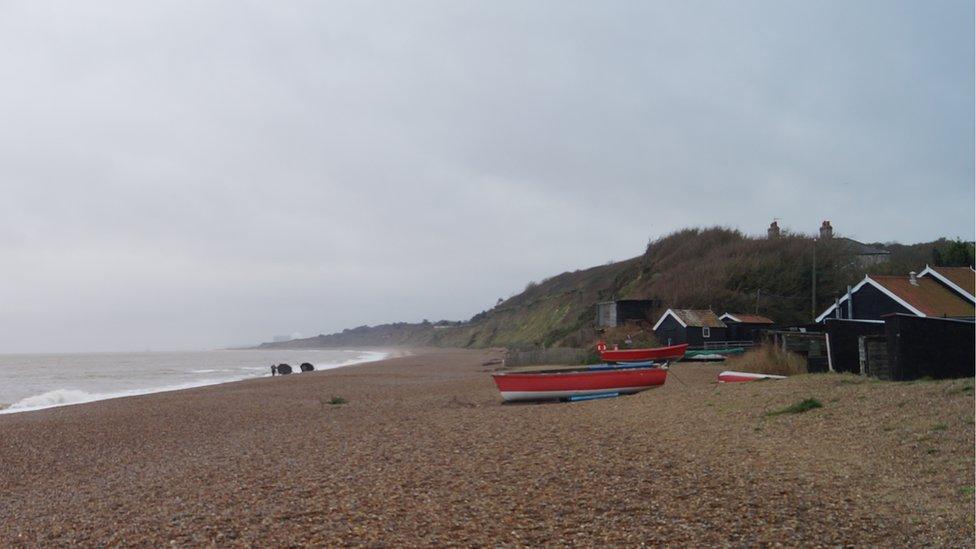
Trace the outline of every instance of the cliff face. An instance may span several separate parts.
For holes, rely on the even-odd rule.
[[[828,306],[850,284],[856,283],[864,274],[850,249],[838,238],[815,241],[810,237],[786,234],[774,239],[748,237],[737,231],[721,228],[682,230],[650,243],[642,256],[580,271],[562,273],[537,283],[530,283],[521,293],[463,323],[410,324],[402,323],[357,328],[334,334],[277,344],[263,344],[262,348],[368,346],[433,346],[474,347],[589,346],[595,339],[594,323],[596,302],[614,299],[660,299],[668,306],[684,308],[711,308],[717,312],[757,312],[782,323],[811,322],[812,273],[816,246],[817,313]],[[909,247],[893,245],[896,264],[874,266],[870,270],[882,272],[901,266],[901,259],[913,263],[943,241]]]

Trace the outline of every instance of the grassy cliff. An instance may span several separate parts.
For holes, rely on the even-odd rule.
[[[333,347],[337,346],[420,345],[463,347],[487,347],[588,346],[597,338],[593,327],[596,302],[615,299],[658,299],[675,308],[711,308],[717,312],[757,312],[784,323],[812,322],[812,312],[824,310],[850,284],[856,283],[867,272],[886,272],[910,265],[919,270],[934,251],[952,243],[944,240],[909,246],[889,244],[893,256],[891,263],[864,268],[841,239],[815,241],[808,236],[785,234],[776,240],[747,236],[738,231],[724,228],[681,230],[649,243],[644,253],[632,259],[572,272],[566,272],[527,286],[524,291],[479,314],[466,323],[407,324],[403,323],[366,327],[280,344],[264,344],[268,347]],[[816,248],[817,299],[815,307],[811,301],[815,250]]]

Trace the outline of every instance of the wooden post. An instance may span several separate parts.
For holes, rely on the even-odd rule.
[[[815,319],[817,315],[816,300],[816,288],[817,284],[816,273],[817,266],[816,255],[817,238],[813,238],[813,258],[812,281],[812,289],[811,312],[812,310],[811,318]]]

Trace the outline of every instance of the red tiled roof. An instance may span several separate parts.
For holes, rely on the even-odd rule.
[[[917,285],[911,284],[908,276],[882,276],[872,275],[870,278],[896,296],[928,316],[937,317],[971,317],[976,315],[976,306],[948,290],[938,282],[928,277],[916,278]]]
[[[730,313],[726,313],[722,316],[729,315],[741,323],[760,324],[774,324],[774,321],[766,317],[760,315],[750,314]]]
[[[934,271],[965,291],[972,295],[976,296],[976,271],[969,267],[929,267]]]

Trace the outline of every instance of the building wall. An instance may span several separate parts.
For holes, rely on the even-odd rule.
[[[829,338],[829,346],[830,360],[836,372],[860,373],[859,346],[859,338],[864,335],[879,336],[884,334],[884,324],[851,321],[828,318],[825,322],[825,328]]]
[[[894,313],[912,314],[910,311],[870,284],[866,284],[852,295],[853,307],[853,318],[864,320],[882,320],[883,315]],[[840,319],[848,319],[848,305],[843,301],[840,305]]]
[[[910,380],[922,377],[930,377],[938,379],[967,377],[972,378],[976,373],[976,331],[972,322],[927,318],[905,315],[897,315],[885,320],[885,332],[888,349],[888,356],[893,380]]]
[[[655,331],[655,336],[662,345],[676,345],[686,343],[692,346],[701,346],[706,342],[727,340],[728,331],[725,327],[710,328],[710,338],[703,338],[703,329],[700,327],[682,327],[673,317],[669,316]]]
[[[728,329],[723,327],[716,327],[710,328],[710,337],[706,338],[703,337],[703,328],[699,327],[687,327],[687,333],[688,343],[692,346],[700,346],[707,342],[711,342],[728,341]]]
[[[770,329],[770,324],[738,323],[730,320],[724,320],[728,327],[726,332],[728,340],[735,341],[761,341],[761,330]]]
[[[658,341],[663,345],[674,345],[688,343],[687,339],[686,328],[682,327],[670,314],[661,324],[655,332]]]
[[[602,303],[598,303],[596,309],[596,323],[598,327],[613,327],[617,326],[617,307],[615,302],[604,302]]]

